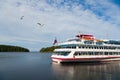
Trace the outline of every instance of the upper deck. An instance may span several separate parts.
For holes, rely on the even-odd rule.
[[[66,45],[64,46],[71,45],[85,45],[98,46],[113,46],[120,47],[120,41],[110,40],[103,40],[97,39],[92,35],[83,34],[79,34],[75,36],[78,37],[74,39],[70,39],[64,42],[60,43],[58,43],[59,46],[63,46]]]

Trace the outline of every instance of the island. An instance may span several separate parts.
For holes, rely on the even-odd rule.
[[[0,45],[0,52],[28,52],[30,51],[26,48],[21,47],[17,46],[5,45]]]
[[[52,46],[50,47],[42,48],[41,47],[40,52],[52,52],[56,49],[61,47],[59,46]]]

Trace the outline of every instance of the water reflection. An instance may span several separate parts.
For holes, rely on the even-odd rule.
[[[104,64],[106,63],[102,64],[80,64],[76,63],[68,64],[61,64],[53,63],[52,66],[54,72],[55,78],[57,80],[120,80],[119,73],[120,75],[120,62],[115,62],[117,63],[113,62],[115,63]]]

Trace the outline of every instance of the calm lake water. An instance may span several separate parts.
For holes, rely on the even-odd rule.
[[[52,63],[50,56],[52,55],[49,53],[0,53],[0,80],[120,80],[120,62],[114,62],[101,64],[95,63],[90,64],[86,63],[87,64],[79,63],[60,64]]]

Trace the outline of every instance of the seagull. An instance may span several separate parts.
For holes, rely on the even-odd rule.
[[[43,26],[44,26],[44,24],[38,23],[37,22],[38,25]]]
[[[22,20],[24,16],[21,16],[20,20],[21,19]]]

